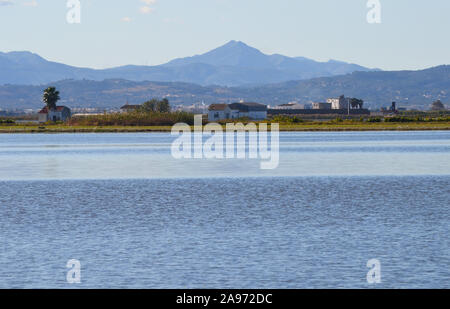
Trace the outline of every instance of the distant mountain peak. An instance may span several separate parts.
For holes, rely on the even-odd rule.
[[[250,47],[247,44],[241,41],[232,40],[222,46],[241,46]]]
[[[219,51],[230,51],[235,50],[244,51],[248,51],[262,53],[257,49],[253,47],[252,47],[241,41],[236,41],[232,40],[225,44],[214,49],[209,52],[206,53],[206,54]]]
[[[225,44],[203,54],[190,57],[175,59],[166,64],[168,66],[177,66],[197,64],[206,64],[216,66],[239,66],[237,67],[253,66],[257,63],[254,61],[259,62],[265,57],[269,57],[258,50],[242,42],[233,40]]]
[[[113,78],[125,79],[133,81],[185,82],[203,85],[217,85],[232,86],[255,85],[338,75],[350,73],[357,71],[366,71],[370,69],[356,65],[330,61],[329,63],[319,62],[303,57],[289,57],[278,54],[268,55],[242,41],[232,40],[221,46],[202,54],[189,57],[176,59],[159,66],[140,66],[132,65],[100,70],[73,67],[58,63],[47,61],[39,56],[30,52],[24,52],[0,53],[0,84],[41,84],[66,79],[80,79],[101,80]]]

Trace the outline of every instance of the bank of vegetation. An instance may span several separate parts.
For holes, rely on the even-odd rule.
[[[172,124],[176,123],[180,120],[185,123],[193,124],[191,115],[187,115],[186,122],[183,117],[176,119],[162,119],[165,121],[152,122],[152,125],[137,125],[133,121],[131,125],[117,124],[115,117],[111,122],[104,120],[110,118],[97,117],[91,116],[80,118],[77,124],[71,124],[67,123],[61,124],[0,124],[0,133],[105,133],[109,132],[113,133],[144,132],[170,132],[172,128]],[[299,122],[283,121],[277,122],[281,131],[383,131],[402,131],[425,130],[450,130],[450,121],[414,122],[374,122],[336,119],[328,121],[307,121]],[[266,120],[270,129],[272,122]],[[153,124],[158,122],[160,125]]]
[[[15,120],[10,118],[1,119],[0,117],[0,125],[15,124]]]
[[[97,115],[85,115],[72,117],[66,124],[70,126],[128,126],[132,127],[141,126],[171,126],[177,123],[186,123],[190,125],[194,125],[194,115],[186,112],[165,112],[167,113],[160,112],[132,111],[134,112],[122,113],[117,113]]]
[[[314,120],[308,119],[308,120],[298,116],[284,116],[278,115],[271,118],[269,122],[273,123],[290,124],[312,124],[321,125],[346,124],[350,125],[354,124],[358,124],[365,125],[363,124],[386,123],[450,123],[450,115],[437,115],[433,116],[426,113],[420,116],[407,116],[401,115],[382,117],[354,117],[344,118],[338,117],[331,119],[320,119]]]
[[[168,99],[151,99],[131,111],[120,113],[108,113],[92,115],[84,115],[74,116],[65,122],[50,122],[42,124],[33,123],[34,116],[28,116],[22,119],[9,117],[0,118],[0,133],[24,133],[45,132],[49,133],[70,132],[169,132],[176,123],[185,123],[189,125],[194,125],[194,114],[180,111],[172,112]],[[326,118],[322,116],[315,118],[305,118],[301,116],[290,116],[278,115],[261,122],[270,124],[279,123],[281,131],[365,131],[388,130],[450,130],[450,112],[441,110],[431,112],[409,111],[386,116],[342,116],[335,118]],[[246,118],[232,120],[246,124],[254,121]],[[220,122],[225,126],[230,120]],[[207,123],[205,116],[203,123]]]

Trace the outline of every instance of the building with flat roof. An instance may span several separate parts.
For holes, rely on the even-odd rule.
[[[343,95],[338,98],[331,98],[327,99],[327,103],[331,104],[331,109],[348,109],[349,107],[350,102],[350,98],[347,98]]]
[[[332,109],[332,105],[331,103],[317,102],[313,102],[312,105],[312,109],[317,110],[328,110]]]
[[[267,118],[267,106],[262,104],[256,103],[249,103],[241,102],[243,103],[221,104],[213,104],[209,106],[208,115],[208,121],[217,121],[229,119],[248,118],[254,120],[263,120]]]
[[[305,104],[293,103],[293,102],[291,103],[283,104],[273,107],[273,109],[281,109],[285,110],[286,109],[294,110],[299,109],[306,109],[306,108]]]

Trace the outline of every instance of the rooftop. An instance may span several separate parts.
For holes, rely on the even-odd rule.
[[[212,111],[221,111],[225,110],[228,106],[228,104],[213,104],[209,106],[209,110]]]
[[[48,114],[48,109],[46,105],[45,107],[40,110],[39,113],[40,114]],[[57,112],[60,112],[64,110],[64,108],[68,108],[65,106],[57,106],[56,109]]]
[[[257,103],[251,102],[247,102],[249,103],[234,103],[229,105],[230,108],[234,110],[238,110],[243,112],[256,111],[267,111],[267,105],[265,105]]]
[[[138,109],[142,107],[141,105],[131,105],[127,104],[123,106],[122,105],[121,109]]]

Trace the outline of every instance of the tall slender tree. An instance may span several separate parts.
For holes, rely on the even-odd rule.
[[[44,90],[43,96],[43,100],[49,110],[53,110],[56,109],[56,105],[59,100],[60,100],[59,91],[57,91],[55,87],[48,87],[48,88]]]

